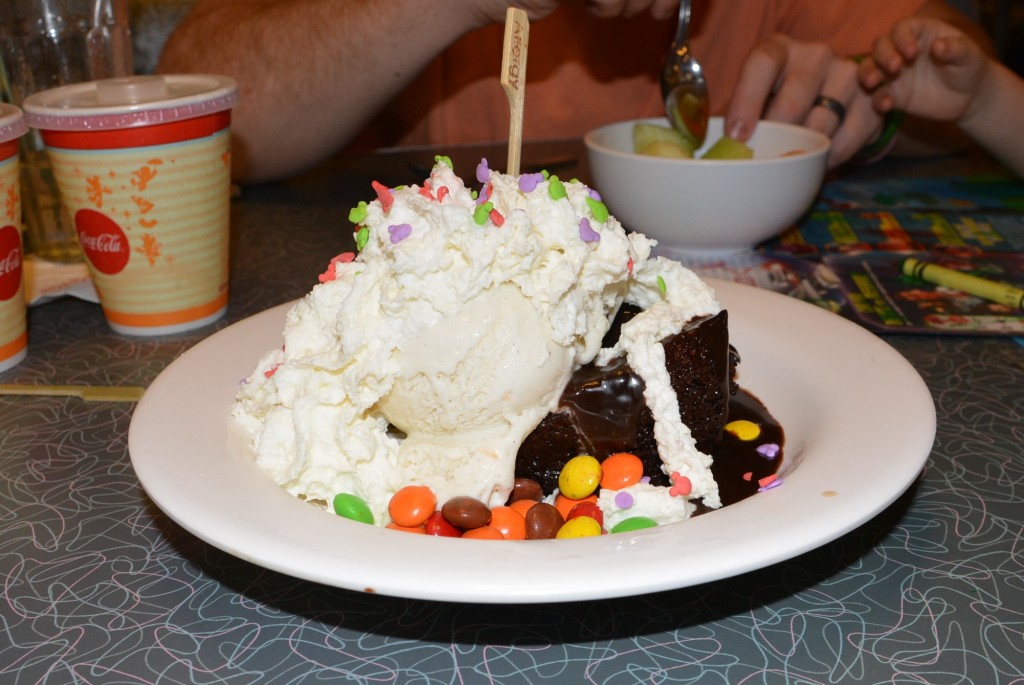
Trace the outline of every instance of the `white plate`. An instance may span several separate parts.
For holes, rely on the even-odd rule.
[[[730,314],[731,339],[741,354],[740,383],[763,401],[784,427],[786,437],[783,485],[714,512],[680,523],[632,533],[570,540],[522,541],[476,541],[411,535],[348,521],[293,498],[237,450],[229,449],[229,410],[238,385],[265,351],[279,345],[287,305],[276,307],[222,330],[189,350],[158,376],[135,410],[128,437],[132,463],[145,490],[166,514],[196,536],[229,553],[269,569],[332,586],[410,598],[497,603],[567,601],[625,596],[693,585],[761,568],[811,550],[857,527],[892,503],[915,480],[930,452],[935,432],[934,404],[921,378],[902,356],[872,334],[838,316],[786,296],[726,282],[711,281]]]

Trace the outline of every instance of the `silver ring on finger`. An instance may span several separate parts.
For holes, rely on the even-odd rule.
[[[839,125],[842,125],[847,112],[846,107],[839,101],[829,96],[821,95],[815,99],[813,106],[818,107],[822,107],[834,113],[838,119]]]

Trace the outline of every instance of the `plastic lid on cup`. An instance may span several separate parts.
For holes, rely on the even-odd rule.
[[[230,109],[238,103],[237,84],[232,78],[217,75],[183,74],[179,75],[141,75],[72,84],[39,92],[29,96],[22,103],[28,125],[38,129],[68,131],[111,130],[162,124],[198,117]]]
[[[7,103],[0,102],[0,143],[4,143],[11,140],[19,137],[26,133],[28,129],[22,110],[15,106]]]

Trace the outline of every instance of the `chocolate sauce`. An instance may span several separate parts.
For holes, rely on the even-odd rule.
[[[729,399],[729,421],[745,419],[759,425],[762,431],[756,440],[743,441],[727,431],[723,432],[722,441],[710,451],[714,460],[711,469],[717,484],[723,506],[735,503],[758,492],[760,479],[776,474],[783,460],[784,436],[783,428],[760,401],[747,391],[741,389]],[[768,458],[757,452],[759,446],[773,443],[779,447],[776,457]],[[697,515],[710,510],[698,505]]]
[[[654,434],[655,420],[643,397],[645,383],[623,357],[612,361],[606,366],[586,365],[575,372],[560,397],[558,410],[547,415],[522,443],[517,456],[516,475],[538,481],[546,492],[554,491],[562,466],[577,454],[589,454],[600,460],[616,452],[627,451],[639,457],[652,484],[660,486],[670,485],[668,474],[663,474]],[[699,450],[708,453],[721,441],[722,428],[728,419],[729,399],[737,387],[733,379],[738,356],[728,342],[727,311],[693,320],[678,333],[667,337],[662,342],[669,379],[678,399],[680,418],[689,429]],[[604,347],[614,345],[622,323],[632,317],[638,309],[624,305],[604,341]]]
[[[693,435],[699,450],[714,456],[712,470],[725,506],[758,492],[759,480],[776,472],[782,459],[783,429],[759,400],[737,386],[734,373],[740,358],[728,341],[727,312],[723,312],[689,322],[680,332],[663,340],[667,367],[678,398],[681,418]],[[549,414],[524,441],[517,456],[516,476],[537,481],[546,493],[555,490],[561,466],[577,454],[589,454],[600,460],[622,450],[636,454],[644,464],[644,472],[655,486],[669,485],[669,477],[663,473],[654,435],[654,417],[643,399],[644,381],[630,368],[624,356],[603,367],[588,365],[576,371],[561,396],[558,410]],[[745,443],[723,429],[727,421],[746,419],[761,426],[761,436]],[[602,344],[607,347],[615,344],[622,324],[640,310],[627,304],[618,314]],[[758,446],[768,443],[779,445],[779,453],[772,459],[757,453]]]
[[[619,357],[604,367],[589,365],[575,373],[564,390],[560,402],[560,407],[567,412],[578,433],[582,451],[600,458],[631,449],[641,425],[645,407],[643,396],[645,385],[642,379],[632,371],[624,357]]]

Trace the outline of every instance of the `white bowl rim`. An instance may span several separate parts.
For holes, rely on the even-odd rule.
[[[597,127],[584,134],[584,142],[586,147],[614,156],[625,158],[640,158],[663,163],[683,166],[700,164],[702,166],[733,166],[737,164],[754,165],[793,163],[829,153],[831,146],[831,139],[822,133],[804,126],[788,123],[762,119],[756,125],[795,130],[810,137],[809,146],[797,152],[771,157],[743,159],[713,159],[660,157],[617,149],[597,141],[596,137],[605,130],[640,123],[658,123],[669,126],[668,118],[662,117],[648,117],[614,122]],[[724,117],[711,117],[712,120],[722,120]]]

